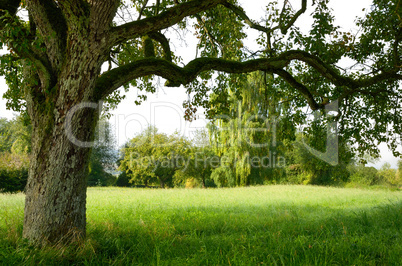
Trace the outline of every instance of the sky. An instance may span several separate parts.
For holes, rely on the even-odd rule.
[[[149,125],[154,125],[162,132],[170,134],[176,131],[190,138],[196,130],[201,129],[206,125],[207,121],[201,110],[197,113],[198,119],[192,122],[188,122],[183,119],[184,113],[182,106],[183,101],[188,98],[183,87],[177,88],[168,88],[161,86],[155,94],[148,94],[148,100],[137,107],[134,103],[137,96],[137,92],[135,88],[131,88],[126,97],[112,113],[110,121],[115,129],[116,140],[119,146],[123,145],[127,140],[133,137],[144,129]],[[343,30],[352,30],[353,33],[358,29],[353,26],[356,16],[363,16],[365,12],[363,8],[369,9],[372,1],[368,0],[332,0],[329,5],[333,8],[336,19],[335,23],[341,26]],[[182,57],[185,63],[195,58],[195,40],[190,32],[185,36],[186,44],[174,42],[175,35],[170,36],[171,41],[176,44],[172,47],[174,52]],[[254,0],[239,0],[242,6],[251,19],[259,21],[264,17],[264,3],[268,3],[268,1]],[[378,168],[385,162],[389,162],[392,167],[396,168],[397,158],[393,157],[390,151],[386,148],[386,144],[380,145],[381,151],[381,160],[371,164]],[[296,24],[302,29],[312,21],[310,15],[313,10],[310,4],[306,13],[301,16]],[[13,113],[5,108],[5,101],[0,97],[0,117],[13,118]],[[258,35],[257,31],[248,30],[249,38],[245,45],[252,48]],[[0,77],[0,96],[5,92],[7,88],[4,81],[4,78]],[[299,7],[301,1],[293,0],[294,8]]]

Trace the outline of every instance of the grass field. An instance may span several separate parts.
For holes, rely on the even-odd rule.
[[[362,265],[402,265],[402,191],[350,189],[304,186],[283,186],[282,185],[226,189],[157,189],[89,188],[88,193],[87,215],[88,223],[88,237],[84,243],[74,246],[57,246],[36,251],[21,239],[23,218],[24,194],[0,194],[0,264],[5,265],[21,264],[26,265],[162,265]]]

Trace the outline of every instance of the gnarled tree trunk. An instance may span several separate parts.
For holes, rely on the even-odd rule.
[[[43,121],[33,121],[44,125],[44,127],[35,130],[33,136],[33,146],[29,177],[26,189],[25,215],[24,220],[23,236],[33,242],[44,244],[57,242],[61,240],[70,241],[77,237],[85,236],[86,220],[86,207],[87,165],[90,149],[77,146],[71,142],[65,133],[63,124],[53,125],[54,121],[50,120],[46,121],[47,117],[37,117]],[[93,131],[93,124],[95,120],[94,111],[85,110],[88,114],[84,116],[74,118],[74,123],[79,123],[83,125],[82,132],[89,139]]]
[[[100,74],[102,64],[106,61],[110,47],[107,43],[107,32],[111,26],[119,1],[92,0],[87,2],[83,1],[45,1],[29,0],[27,6],[36,32],[44,38],[45,52],[37,51],[40,61],[34,61],[44,69],[27,67],[23,78],[28,81],[24,92],[28,111],[33,128],[31,161],[26,193],[23,236],[32,243],[40,245],[62,241],[67,243],[85,237],[86,223],[86,194],[88,165],[95,128],[99,117],[98,101],[102,98],[95,92],[96,81]]]
[[[100,72],[102,61],[98,51],[90,49],[86,40],[81,36],[77,36],[69,57],[58,76],[54,77],[57,81],[54,89],[49,92],[49,98],[45,99],[35,96],[38,88],[32,87],[26,90],[27,108],[33,125],[32,148],[32,156],[26,192],[25,212],[23,233],[23,237],[36,244],[55,243],[59,241],[70,242],[85,236],[86,220],[86,195],[88,164],[95,128],[99,116],[98,105],[94,100],[94,81]]]

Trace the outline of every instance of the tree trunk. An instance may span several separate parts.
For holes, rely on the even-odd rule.
[[[80,147],[71,141],[65,131],[64,123],[51,127],[52,121],[45,121],[50,117],[42,117],[40,121],[33,121],[43,126],[34,126],[32,154],[28,182],[26,188],[26,195],[23,237],[37,244],[55,243],[60,241],[69,242],[85,236],[86,220],[86,194],[88,167],[90,148],[86,147]],[[80,137],[85,140],[90,140],[94,131],[94,123],[97,111],[86,108],[72,118],[71,125],[80,131]],[[83,127],[77,127],[78,123]]]
[[[50,95],[45,104],[39,104],[40,99],[36,99],[35,88],[26,90],[27,109],[30,116],[33,128],[32,143],[32,150],[29,174],[26,190],[23,236],[32,243],[39,245],[53,244],[60,242],[70,243],[85,237],[86,223],[86,196],[88,165],[91,149],[91,145],[99,115],[97,103],[93,103],[93,97],[94,80],[99,73],[102,60],[91,60],[88,55],[80,50],[74,59],[69,60],[65,68],[57,78],[57,89],[54,95]]]

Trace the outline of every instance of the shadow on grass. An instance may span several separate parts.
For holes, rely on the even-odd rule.
[[[3,237],[0,241],[0,264],[11,265],[15,264],[78,265],[128,265],[132,264],[173,265],[224,265],[265,264],[298,265],[315,264],[324,265],[331,264],[398,265],[402,262],[400,258],[402,251],[401,243],[402,213],[402,200],[369,208],[339,209],[309,205],[300,206],[288,204],[262,207],[252,206],[239,206],[219,208],[201,207],[171,208],[165,211],[144,213],[127,220],[115,220],[93,221],[88,224],[88,238],[84,243],[77,246],[50,248],[36,250],[30,247],[20,239],[13,239],[5,232],[0,232]],[[21,228],[17,226],[18,235]]]

